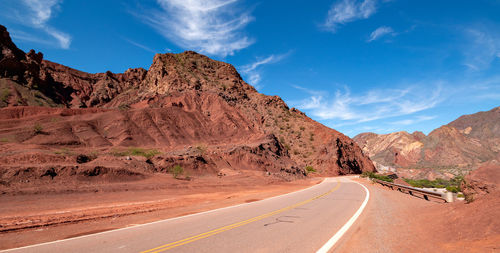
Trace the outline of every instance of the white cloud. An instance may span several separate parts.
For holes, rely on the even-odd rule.
[[[339,26],[340,25],[362,19],[367,19],[376,12],[377,8],[377,0],[365,0],[361,1],[355,0],[341,0],[334,3],[328,12],[326,21],[324,23],[324,27],[332,32],[336,32]]]
[[[61,0],[22,0],[25,5],[31,10],[32,14],[30,18],[33,25],[42,26],[44,26],[51,17],[53,8],[58,7],[61,2]]]
[[[146,51],[153,53],[160,53],[154,50],[149,47],[134,41],[127,38],[121,38],[124,40],[132,45],[133,45]],[[164,50],[170,52],[171,50],[167,48],[167,49]]]
[[[248,37],[244,34],[243,29],[254,19],[249,13],[242,10],[238,5],[239,0],[156,0],[162,10],[154,10],[150,13],[146,13],[139,15],[145,22],[157,30],[161,35],[182,47],[192,50],[196,50],[207,54],[223,56],[232,55],[237,51],[245,48],[253,44],[254,40]]]
[[[245,65],[241,67],[241,73],[244,75],[248,78],[248,83],[255,86],[256,85],[261,81],[261,75],[259,71],[260,67],[263,65],[271,64],[276,63],[282,60],[287,57],[290,53],[285,53],[287,54],[275,55],[271,55],[267,57],[259,59],[256,61],[252,63]]]
[[[470,69],[476,71],[485,69],[489,68],[491,64],[496,58],[500,57],[500,34],[498,31],[490,30],[483,28],[470,28],[465,30],[465,35],[468,42],[467,46],[464,50],[465,61],[462,63]]]
[[[65,33],[59,31],[49,26],[44,26],[43,28],[45,32],[46,32],[53,37],[58,41],[61,48],[65,49],[69,49],[71,42],[71,36]]]
[[[368,42],[370,42],[378,39],[386,35],[395,36],[396,34],[392,28],[387,26],[382,26],[374,30],[370,35],[370,39],[369,37]]]
[[[437,118],[437,116],[433,116],[421,115],[422,116],[418,116],[411,119],[407,119],[391,122],[391,124],[396,125],[410,125],[418,123],[425,121],[431,120]]]
[[[352,95],[349,89],[345,87],[344,91],[337,90],[333,97],[326,95],[316,94],[295,104],[297,108],[308,111],[315,117],[321,120],[338,120],[343,121],[343,125],[350,124],[354,124],[399,116],[408,115],[435,107],[435,106],[443,100],[441,87],[438,83],[432,91],[426,92],[417,86],[408,87],[404,89],[384,89],[372,90],[360,95]]]
[[[20,0],[18,1],[10,1],[9,4],[13,6],[6,6],[6,10],[13,8],[15,13],[9,13],[3,10],[2,15],[16,22],[42,31],[56,40],[60,47],[64,49],[69,49],[71,42],[71,36],[58,30],[52,26],[48,25],[48,21],[53,17],[55,11],[59,10],[62,0]],[[46,42],[41,39],[22,31],[18,31],[19,34],[13,33],[13,37],[32,42],[42,41],[42,44],[54,44],[52,43]]]

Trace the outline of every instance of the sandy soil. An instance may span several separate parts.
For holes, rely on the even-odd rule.
[[[395,191],[367,181],[363,179],[358,180],[369,189],[371,195],[369,203],[360,218],[339,243],[334,252],[500,252],[500,246],[500,207],[497,196],[492,196],[466,204],[462,202],[447,203],[428,201]]]
[[[276,181],[271,178],[264,177],[251,171],[239,175],[220,178],[214,176],[197,178],[192,181],[175,180],[169,175],[163,178],[156,178],[129,183],[125,187],[123,183],[101,189],[91,193],[87,192],[58,194],[0,195],[0,203],[0,249],[17,247],[83,235],[160,220],[242,203],[250,202],[298,190],[319,183],[322,179],[312,178],[290,182]]]

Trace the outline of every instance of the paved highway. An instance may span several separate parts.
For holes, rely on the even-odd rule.
[[[303,190],[259,201],[187,216],[169,219],[132,227],[115,230],[63,240],[8,250],[1,252],[87,252],[142,252],[146,253],[161,252],[327,252],[350,226],[362,211],[369,197],[368,190],[363,186],[344,177],[325,179],[322,183]]]

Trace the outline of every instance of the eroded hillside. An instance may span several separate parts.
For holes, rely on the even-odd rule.
[[[5,27],[0,27],[2,52],[0,62],[0,79],[1,101],[0,127],[1,151],[0,164],[2,187],[46,182],[48,178],[65,182],[87,178],[107,178],[112,181],[114,175],[121,180],[135,180],[159,173],[169,173],[173,167],[180,164],[188,175],[218,174],[222,176],[244,170],[260,171],[265,175],[287,180],[308,175],[305,166],[312,166],[318,174],[327,175],[351,174],[374,170],[372,162],[351,139],[314,121],[298,110],[287,106],[280,97],[262,95],[244,81],[233,66],[190,51],[178,54],[156,54],[149,70],[138,68],[119,74],[109,72],[93,74],[83,72],[43,59],[43,54],[32,51],[26,54],[13,44]]]

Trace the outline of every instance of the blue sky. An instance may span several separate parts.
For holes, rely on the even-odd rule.
[[[500,0],[450,1],[369,0],[263,1],[223,0],[135,0],[128,1],[110,0],[103,1],[37,0],[1,0],[0,5],[0,23],[7,27],[15,43],[23,50],[35,49],[44,53],[46,59],[88,72],[122,72],[131,67],[148,68],[155,53],[178,52],[193,50],[232,64],[238,69],[246,81],[266,95],[279,95],[291,106],[299,108],[312,118],[350,136],[369,131],[379,133],[420,130],[426,133],[463,115],[500,106]]]

